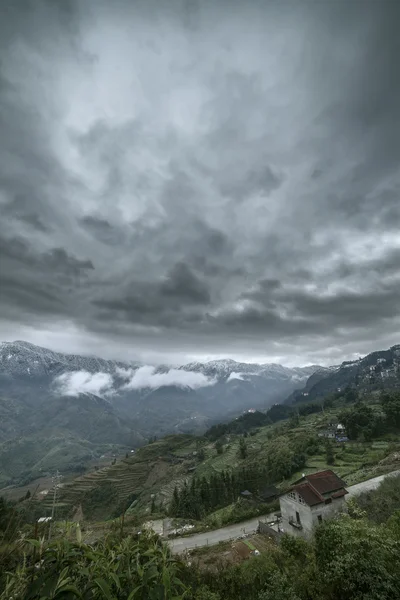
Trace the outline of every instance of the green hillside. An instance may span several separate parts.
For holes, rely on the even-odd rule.
[[[400,412],[400,394],[395,395],[390,400],[372,395],[350,405],[345,395],[335,399],[329,409],[316,405],[304,405],[303,413],[314,410],[312,414],[292,414],[291,417],[257,427],[257,422],[265,423],[267,414],[259,413],[244,416],[222,427],[224,432],[217,438],[218,428],[211,428],[203,438],[186,435],[168,436],[139,449],[133,454],[117,458],[115,464],[93,471],[65,484],[59,491],[58,508],[70,514],[81,505],[85,519],[109,518],[120,514],[130,505],[129,512],[140,515],[148,514],[151,508],[159,514],[168,514],[175,488],[179,492],[194,481],[205,480],[215,486],[229,473],[236,478],[237,484],[251,490],[256,496],[263,485],[274,484],[282,489],[303,473],[315,472],[325,468],[332,468],[350,485],[381,473],[389,472],[399,466],[398,452],[400,448],[400,423],[395,423],[391,415],[389,426],[384,410]],[[329,442],[318,436],[318,432],[339,419],[347,419],[353,437],[347,443]],[[357,417],[363,420],[357,431],[352,424],[352,418],[357,424]],[[49,511],[51,493],[42,504]],[[216,498],[216,508],[221,508],[225,501]]]

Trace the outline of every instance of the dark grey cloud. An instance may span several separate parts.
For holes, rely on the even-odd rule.
[[[398,74],[400,3],[387,0],[320,2],[240,2],[173,0],[165,4],[146,0],[17,1],[0,6],[0,308],[2,337],[26,338],[63,349],[97,351],[121,355],[129,351],[162,360],[218,355],[302,363],[331,362],[398,341],[400,280],[400,78]]]
[[[116,245],[121,244],[121,231],[118,229],[113,227],[108,220],[91,215],[89,215],[82,218],[81,221],[82,226],[97,240],[106,244],[112,244]]]

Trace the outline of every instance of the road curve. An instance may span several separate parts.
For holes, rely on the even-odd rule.
[[[239,537],[244,534],[256,532],[259,520],[274,520],[274,513],[264,515],[245,521],[225,527],[185,537],[175,538],[167,541],[173,553],[179,554],[187,550],[208,545],[214,545],[220,542]],[[361,483],[347,487],[349,493],[347,497],[351,497],[370,490],[376,489],[386,477],[400,475],[400,469],[391,473],[373,478]]]
[[[255,532],[258,526],[259,519],[274,520],[274,513],[270,514],[261,516],[235,524],[218,529],[185,537],[175,538],[168,541],[171,549],[174,553],[180,553],[185,550],[208,545],[213,545],[222,541],[226,541],[230,539],[236,538],[244,534]]]
[[[354,485],[346,488],[350,494],[346,497],[356,496],[364,492],[373,490],[379,487],[379,486],[384,479],[388,477],[399,476],[400,474],[400,470],[397,470],[390,473],[382,475],[376,477]]]

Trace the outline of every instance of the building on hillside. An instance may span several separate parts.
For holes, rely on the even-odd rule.
[[[346,511],[345,496],[348,492],[345,488],[345,483],[331,470],[327,470],[305,476],[292,484],[290,488],[280,496],[280,508],[282,520],[280,526],[283,531],[296,536],[308,538],[312,535],[314,527],[325,520],[333,517],[337,514]]]
[[[260,490],[258,495],[263,502],[271,502],[275,500],[276,500],[279,495],[279,492],[277,488],[273,485],[269,485],[264,487]]]
[[[335,429],[324,429],[326,430],[322,430],[318,431],[318,437],[322,437],[328,439],[335,439],[336,431]]]
[[[240,497],[248,500],[253,498],[253,494],[248,490],[245,490],[240,493]]]

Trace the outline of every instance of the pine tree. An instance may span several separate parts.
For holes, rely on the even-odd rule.
[[[248,451],[246,442],[244,438],[242,437],[240,438],[239,447],[239,454],[240,458],[244,459],[247,458],[248,454]]]
[[[179,509],[179,507],[180,501],[178,488],[175,486],[171,502],[169,509],[170,514],[173,516],[177,516]]]
[[[335,462],[335,456],[334,451],[332,445],[329,441],[327,441],[326,446],[326,460],[328,465],[333,465]]]
[[[219,454],[219,455],[223,453],[223,445],[221,440],[218,440],[215,445],[215,449],[217,450],[217,454]]]

